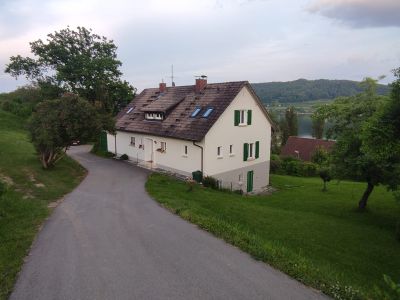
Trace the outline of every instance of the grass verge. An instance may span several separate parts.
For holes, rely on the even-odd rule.
[[[364,184],[353,182],[330,183],[328,192],[321,192],[322,182],[317,178],[304,178],[275,175],[271,175],[271,184],[279,190],[271,196],[244,196],[207,189],[197,186],[190,192],[186,184],[175,179],[161,174],[152,174],[146,185],[149,194],[163,205],[182,217],[249,253],[255,258],[268,263],[306,284],[312,286],[337,299],[380,299],[379,292],[383,285],[383,274],[387,274],[398,282],[400,278],[400,243],[394,238],[394,230],[397,219],[400,215],[400,209],[396,204],[391,193],[379,186],[371,196],[368,212],[360,213],[355,209],[358,198],[364,190]]]
[[[77,163],[68,157],[63,158],[53,170],[43,170],[25,131],[24,127],[25,121],[11,114],[0,110],[0,180],[6,183],[8,187],[5,193],[0,196],[0,299],[6,299],[10,294],[20,268],[39,227],[50,212],[48,204],[60,198],[78,185],[85,175],[86,171]]]

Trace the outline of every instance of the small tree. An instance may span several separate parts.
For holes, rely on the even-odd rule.
[[[331,181],[332,177],[331,176],[331,172],[329,167],[321,167],[318,172],[319,175],[323,182],[323,191],[327,191],[327,182]]]
[[[324,148],[320,146],[318,146],[312,155],[311,160],[313,162],[321,166],[322,165],[324,165],[328,163],[329,155],[328,151]]]
[[[298,123],[297,114],[294,107],[292,106],[291,106],[286,109],[285,115],[285,119],[280,123],[282,138],[282,144],[285,145],[289,136],[297,136],[298,134]]]
[[[47,169],[55,164],[63,155],[66,151],[67,147],[71,145],[74,140],[88,141],[98,135],[101,129],[101,123],[95,109],[87,101],[73,95],[69,95],[60,99],[43,101],[38,105],[29,122],[28,126],[32,142],[39,155],[43,168]]]
[[[325,122],[325,120],[324,119],[319,117],[316,115],[312,115],[311,120],[312,118],[312,136],[316,138],[317,139],[322,139],[323,137]]]

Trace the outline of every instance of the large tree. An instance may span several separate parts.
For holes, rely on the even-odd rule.
[[[121,79],[122,73],[119,69],[121,64],[116,55],[117,48],[113,41],[95,34],[83,27],[78,27],[75,31],[68,27],[48,35],[45,42],[40,39],[30,43],[32,53],[34,58],[17,55],[10,58],[10,62],[6,67],[5,71],[15,77],[23,76],[47,91],[53,93],[72,92],[88,100],[102,110],[115,113],[132,99],[135,89],[127,82]]]
[[[66,150],[74,140],[87,141],[92,139],[97,136],[100,132],[102,125],[101,115],[97,113],[94,107],[85,100],[79,98],[75,95],[65,95],[64,97],[54,100],[47,100],[42,102],[37,105],[36,110],[32,115],[28,127],[33,145],[39,154],[39,158],[42,164],[43,168],[47,169],[52,166],[62,157]]]
[[[332,104],[324,105],[318,108],[314,114],[315,118],[324,119],[328,120],[331,125],[327,130],[327,136],[333,138],[337,141],[332,153],[332,160],[336,176],[340,178],[350,178],[367,182],[367,187],[359,202],[359,209],[362,210],[366,209],[368,199],[375,186],[381,184],[388,184],[383,165],[370,152],[366,150],[367,140],[364,132],[375,115],[388,100],[386,96],[378,96],[375,91],[376,85],[376,81],[367,77],[363,83],[365,91],[355,96],[337,98]]]
[[[397,190],[400,184],[400,68],[393,71],[396,78],[398,79],[391,84],[392,89],[389,101],[383,105],[365,126],[363,129],[363,138],[364,142],[361,150],[372,157],[381,170],[382,181],[392,190]]]

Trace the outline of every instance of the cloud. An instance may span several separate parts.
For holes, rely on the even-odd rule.
[[[397,1],[380,0],[379,6],[370,0],[357,1],[287,0],[145,0],[62,0],[0,0],[0,92],[9,91],[26,82],[22,78],[15,80],[3,72],[10,56],[18,54],[30,56],[29,42],[40,38],[45,40],[47,34],[63,28],[81,26],[92,28],[94,32],[112,39],[118,47],[118,57],[123,63],[122,67],[123,77],[140,90],[146,87],[157,86],[161,79],[169,81],[171,64],[174,64],[175,80],[177,85],[193,84],[193,75],[208,74],[210,82],[237,80],[248,80],[252,82],[287,80],[301,78],[338,78],[361,79],[366,76],[381,75],[400,65],[400,27],[384,27],[355,30],[347,26],[334,26],[318,15],[335,14],[330,17],[353,26],[366,26],[359,17],[347,17],[351,13],[368,12],[368,26],[372,26],[371,15],[378,14],[381,18],[392,20],[391,13],[399,11]],[[388,9],[388,3],[392,3],[389,13],[382,17],[383,9]]]
[[[316,0],[308,5],[307,9],[309,12],[319,14],[329,18],[337,20],[346,25],[357,28],[374,27],[400,27],[400,0]]]

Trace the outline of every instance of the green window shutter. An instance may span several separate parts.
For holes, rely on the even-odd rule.
[[[240,112],[239,110],[235,110],[234,113],[234,126],[238,126],[240,121]]]
[[[247,125],[251,125],[252,123],[252,110],[248,110],[247,113]]]
[[[259,158],[259,141],[256,141],[255,146],[255,157],[256,159]]]
[[[243,152],[243,160],[246,161],[247,161],[248,157],[248,150],[249,146],[248,148],[249,144],[248,143],[244,143]]]

